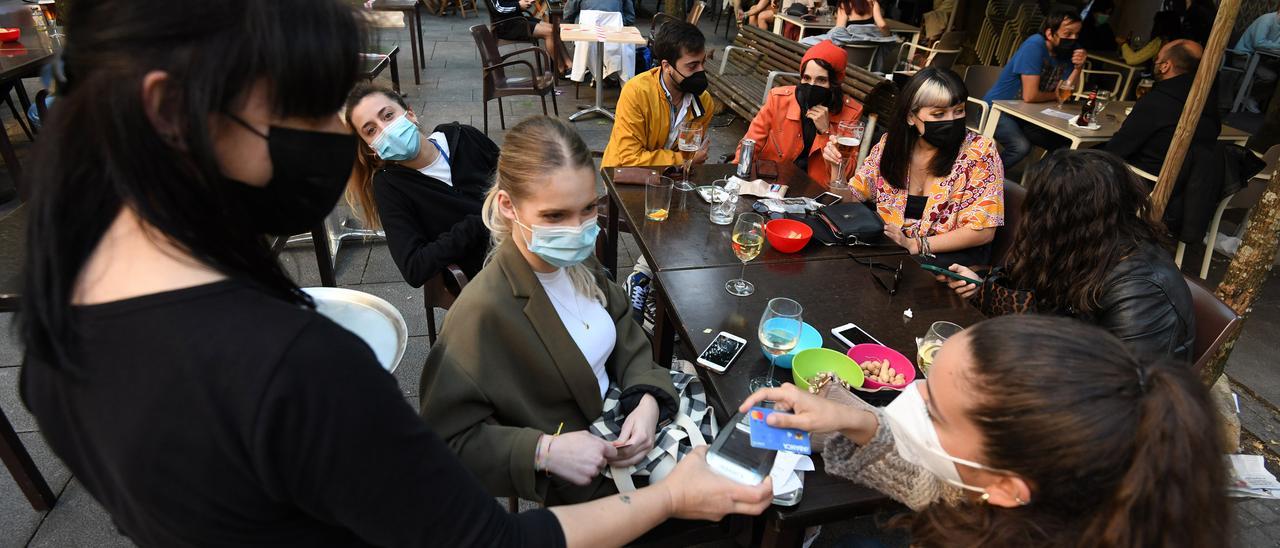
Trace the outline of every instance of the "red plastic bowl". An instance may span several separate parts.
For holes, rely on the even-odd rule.
[[[904,376],[904,383],[897,385],[877,382],[868,377],[864,378],[863,387],[869,390],[889,389],[900,390],[915,380],[916,374],[915,368],[910,360],[900,353],[890,348],[875,344],[860,344],[852,347],[846,354],[859,365],[864,361],[889,359],[891,368]]]
[[[795,253],[804,248],[810,240],[813,234],[812,229],[804,223],[789,219],[775,219],[766,223],[765,228],[768,241],[773,248],[783,253]]]
[[[4,28],[0,30],[0,42],[11,42],[19,40],[21,35],[20,28]]]

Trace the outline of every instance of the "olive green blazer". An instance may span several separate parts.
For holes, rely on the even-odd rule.
[[[536,444],[540,434],[554,434],[562,421],[564,432],[584,430],[602,414],[603,404],[595,374],[566,329],[538,279],[514,243],[507,241],[462,292],[447,314],[442,331],[429,354],[421,377],[420,406],[422,416],[494,496],[517,496],[529,500],[562,503],[582,502],[613,488],[599,475],[591,486],[578,487],[534,471]],[[614,320],[617,334],[616,345],[606,365],[609,377],[623,392],[623,399],[637,391],[654,394],[666,418],[678,403],[668,370],[653,363],[650,341],[632,315],[630,303],[619,287],[605,278],[602,266],[593,258],[587,259],[608,299],[607,311]]]

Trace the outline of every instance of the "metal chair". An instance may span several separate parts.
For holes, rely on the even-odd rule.
[[[505,131],[505,114],[501,98],[513,96],[536,96],[540,98],[544,115],[548,114],[546,106],[546,97],[550,95],[555,113],[558,117],[558,106],[554,92],[555,84],[554,64],[546,50],[540,47],[529,47],[508,52],[504,54],[499,52],[497,42],[487,25],[476,25],[469,28],[478,49],[482,64],[484,131],[488,135],[488,102],[493,99],[498,99],[501,126]],[[519,65],[526,66],[530,75],[517,77],[508,76],[505,70]],[[526,53],[532,53],[537,67],[528,60],[513,58]]]
[[[897,70],[917,71],[927,67],[943,69],[951,69],[962,50],[961,45],[965,35],[963,31],[947,32],[934,46],[929,47],[909,42],[902,43],[899,48],[898,57],[900,68]]]
[[[991,106],[982,98],[998,80],[1002,67],[981,65],[971,65],[966,68],[963,79],[969,94],[968,103],[972,106],[976,106],[979,110],[975,113],[974,109],[967,109],[966,115],[969,121],[966,125],[971,129],[980,133],[984,131]]]
[[[1242,318],[1230,307],[1199,282],[1184,275],[1192,297],[1193,313],[1195,320],[1195,340],[1192,358],[1193,371],[1201,372],[1218,350],[1242,325]]]
[[[1088,92],[1088,84],[1091,78],[1099,76],[1109,76],[1113,78],[1110,90],[1112,98],[1112,100],[1118,100],[1123,83],[1124,77],[1120,72],[1116,71],[1081,69],[1081,74],[1075,90],[1072,96],[1078,99],[1087,98]]]
[[[848,63],[870,71],[879,47],[878,45],[855,44],[849,44],[842,46],[848,54]]]
[[[431,345],[435,344],[438,332],[434,312],[434,308],[449,309],[468,282],[468,278],[458,265],[450,264],[445,267],[445,271],[429,280],[423,285],[424,303],[426,311],[428,330],[428,339]]]

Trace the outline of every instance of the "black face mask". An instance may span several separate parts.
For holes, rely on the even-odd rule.
[[[796,86],[796,99],[799,106],[802,111],[806,111],[811,108],[821,105],[828,105],[831,99],[831,90],[825,87],[802,83]]]
[[[957,147],[967,134],[966,119],[962,117],[953,120],[937,121],[924,121],[925,131],[922,137],[929,144],[939,149],[946,150]]]
[[[273,176],[263,188],[228,178],[227,182],[239,196],[249,215],[249,220],[256,232],[281,236],[297,234],[310,231],[324,219],[333,208],[345,188],[355,160],[356,143],[353,135],[301,130],[272,126],[267,136],[237,117],[228,116],[250,131],[267,140],[273,168]]]
[[[1060,61],[1067,62],[1071,61],[1074,52],[1078,47],[1077,42],[1072,39],[1067,39],[1063,38],[1057,46],[1054,46],[1053,51],[1054,56]]]
[[[708,80],[705,71],[699,71],[687,76],[681,73],[671,64],[672,71],[681,75],[682,79],[676,86],[679,91],[698,96],[708,88]]]

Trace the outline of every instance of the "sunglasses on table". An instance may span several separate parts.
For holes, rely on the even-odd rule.
[[[861,259],[850,254],[850,256],[856,263],[868,266],[868,272],[875,282],[891,296],[895,296],[898,290],[902,276],[903,264],[901,260],[897,264],[896,268],[879,262],[872,259]],[[876,270],[893,272],[891,284],[887,284]]]

